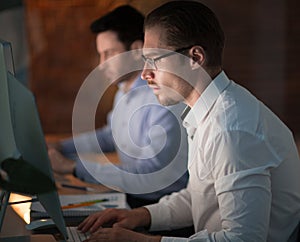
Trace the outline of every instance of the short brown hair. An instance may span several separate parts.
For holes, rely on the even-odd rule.
[[[123,42],[128,50],[130,46],[134,41],[139,40],[143,41],[144,39],[143,27],[144,21],[144,15],[134,8],[129,5],[123,5],[118,7],[112,11],[103,16],[102,16],[94,21],[93,22],[90,27],[92,32],[97,34],[103,32],[108,31],[112,31],[116,32],[118,37],[121,42]]]
[[[144,25],[144,29],[158,26],[165,29],[165,38],[166,44],[175,48],[180,48],[193,45],[200,45],[205,51],[207,55],[207,66],[212,67],[221,66],[222,62],[222,56],[225,39],[224,33],[216,16],[209,8],[200,2],[190,1],[171,1],[155,9],[146,16]]]

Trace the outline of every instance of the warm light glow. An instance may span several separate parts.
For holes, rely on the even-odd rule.
[[[25,223],[29,224],[30,222],[30,210],[31,202],[27,202],[29,203],[24,203],[12,205],[11,206],[16,213],[25,221]],[[9,202],[15,202],[19,201],[28,200],[32,198],[30,197],[13,193],[11,193],[10,196]]]

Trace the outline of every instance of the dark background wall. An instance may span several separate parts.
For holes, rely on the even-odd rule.
[[[40,113],[44,131],[47,133],[71,133],[72,111],[73,106],[76,95],[81,85],[85,79],[98,63],[98,56],[96,52],[95,39],[95,35],[90,32],[89,26],[92,21],[120,5],[129,3],[144,13],[164,1],[136,1],[74,0],[25,0],[24,3],[26,15],[26,21],[29,40],[30,64],[30,76],[29,85],[35,94]],[[117,87],[111,86],[102,98],[99,105],[95,123],[96,127],[103,125],[106,121],[106,114],[111,109],[112,101]],[[85,108],[89,108],[87,103]]]
[[[273,110],[292,130],[296,135],[300,135],[300,79],[298,58],[300,54],[299,48],[300,38],[300,2],[295,0],[233,0],[229,1],[213,0],[202,0],[207,5],[213,9],[219,18],[226,34],[226,45],[224,55],[224,69],[231,78],[246,87]],[[97,65],[98,57],[95,50],[95,36],[89,32],[89,24],[96,18],[122,4],[127,3],[146,13],[165,1],[150,1],[138,0],[134,1],[106,0],[26,0],[22,2],[25,12],[25,23],[29,49],[29,74],[28,82],[36,97],[45,133],[71,133],[71,120],[73,103],[80,85],[90,72]],[[111,87],[103,98],[99,106],[97,115],[96,126],[104,125],[106,115],[110,108],[115,91],[115,87]],[[1,29],[4,25],[0,23]]]

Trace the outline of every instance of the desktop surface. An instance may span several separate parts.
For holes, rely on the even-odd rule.
[[[24,220],[15,212],[11,206],[8,206],[6,212],[2,229],[0,234],[0,238],[4,237],[17,236],[30,235],[30,231],[26,230],[25,226],[26,224]]]
[[[49,236],[53,239],[49,241],[60,241],[61,238],[57,235],[54,236],[50,235],[52,231],[45,231],[41,234],[37,232],[28,231],[25,227],[28,222],[29,224],[28,217],[30,213],[30,203],[25,203],[27,204],[23,204],[8,206],[6,212],[2,229],[0,235],[0,242],[6,242],[11,241],[18,242],[29,241],[27,242],[48,241],[46,240]],[[55,178],[59,194],[72,195],[100,193],[112,192],[113,190],[102,185],[86,183],[78,179],[72,175],[68,175],[64,176],[55,175]],[[60,185],[65,183],[74,185],[76,186],[93,188],[95,192],[92,192],[74,188],[66,188]],[[81,222],[83,218],[74,218],[70,220],[66,219],[66,226],[76,226]],[[10,202],[15,202],[16,200],[20,200],[20,196],[13,196],[12,194]],[[45,237],[45,240],[35,240],[39,235]]]
[[[57,242],[57,240],[51,235],[30,235],[26,236],[18,236],[12,237],[0,238],[0,242]]]

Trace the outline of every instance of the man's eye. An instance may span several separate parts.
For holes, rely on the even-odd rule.
[[[156,64],[157,63],[161,62],[162,58],[155,60]]]
[[[114,54],[111,52],[109,52],[105,55],[108,57],[112,56]]]

